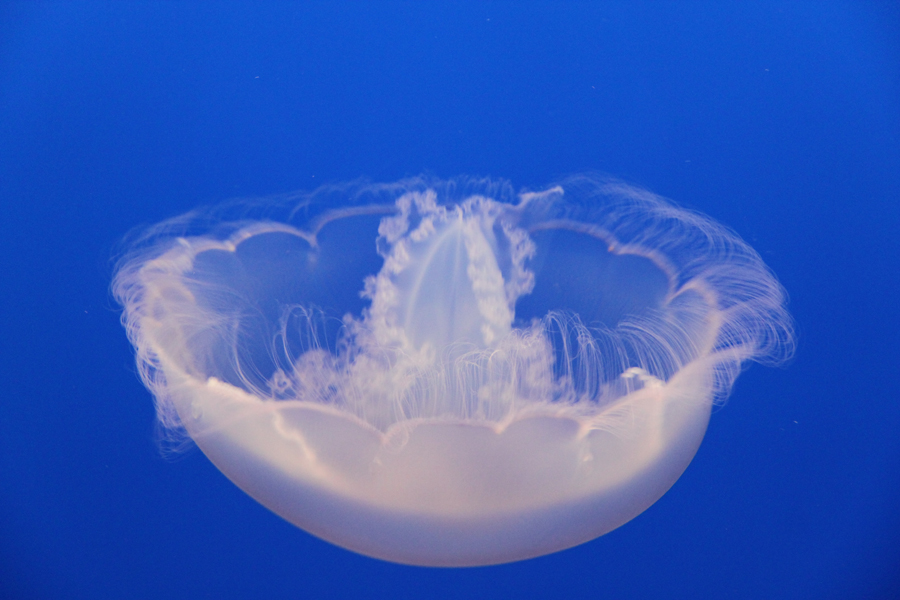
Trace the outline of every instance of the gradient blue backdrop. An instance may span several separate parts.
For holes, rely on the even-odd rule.
[[[893,2],[558,2],[460,3],[2,3],[0,16],[0,598],[641,598],[645,599],[900,598],[900,367],[900,12]],[[759,250],[789,291],[799,333],[799,354],[784,370],[753,367],[740,378],[730,402],[714,413],[705,442],[685,475],[659,503],[623,528],[575,549],[517,564],[464,570],[410,568],[371,560],[328,545],[282,521],[236,489],[197,451],[173,463],[161,459],[154,445],[152,400],[140,383],[108,289],[113,249],[128,229],[231,197],[283,192],[359,177],[385,182],[421,172],[499,176],[532,188],[589,168],[620,176],[727,223]]]

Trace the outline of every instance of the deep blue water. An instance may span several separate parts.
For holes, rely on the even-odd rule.
[[[4,3],[0,8],[0,592],[0,598],[709,598],[900,598],[900,341],[900,11],[893,2],[821,2],[357,3],[284,4]],[[730,226],[758,250],[789,291],[799,339],[797,357],[783,369],[753,366],[739,378],[731,399],[714,413],[704,444],[686,473],[660,501],[633,521],[596,541],[553,555],[505,566],[458,570],[411,568],[368,559],[319,541],[276,517],[227,481],[197,450],[173,462],[161,458],[155,444],[152,400],[139,381],[109,286],[117,244],[130,229],[236,196],[262,196],[362,177],[385,182],[420,173],[505,177],[518,187],[539,188],[565,174],[598,170],[641,185]]]

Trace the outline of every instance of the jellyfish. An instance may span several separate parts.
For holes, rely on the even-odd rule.
[[[283,198],[237,202],[164,222],[135,237],[119,263],[112,285],[143,381],[155,398],[159,426],[170,449],[194,443],[225,476],[268,509],[311,534],[357,553],[399,563],[433,566],[490,565],[531,558],[579,545],[625,524],[656,502],[678,480],[701,445],[713,406],[724,401],[742,367],[751,361],[776,364],[790,356],[794,342],[784,291],[757,253],[733,232],[702,215],[615,180],[585,174],[536,191],[515,191],[510,183],[497,180],[417,178],[384,185],[345,184]]]

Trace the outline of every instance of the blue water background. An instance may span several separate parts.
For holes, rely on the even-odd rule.
[[[900,597],[900,317],[900,13],[895,2],[815,2],[151,3],[2,3],[0,12],[0,598],[387,598],[884,599]],[[715,217],[755,246],[789,291],[800,338],[796,359],[784,369],[752,367],[740,377],[729,402],[714,413],[705,442],[683,478],[649,511],[607,536],[565,552],[505,566],[458,570],[411,568],[368,559],[327,544],[284,522],[238,490],[197,451],[173,463],[160,457],[154,444],[152,401],[136,376],[132,354],[108,290],[115,246],[129,229],[228,198],[280,193],[363,176],[383,182],[421,173],[503,176],[519,187],[538,188],[564,175],[589,169],[615,175]]]

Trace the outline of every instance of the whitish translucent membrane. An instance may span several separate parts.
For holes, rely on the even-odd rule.
[[[646,191],[582,176],[542,191],[515,194],[505,182],[408,180],[393,185],[329,187],[303,197],[232,205],[163,223],[140,238],[121,264],[113,284],[143,379],[156,398],[159,419],[170,442],[191,438],[228,478],[268,508],[306,531],[356,552],[401,563],[452,566],[494,564],[538,556],[586,542],[629,521],[661,497],[687,467],[703,437],[714,401],[724,399],[745,360],[777,362],[791,353],[792,339],[783,290],[756,253],[734,234],[704,217],[675,207]]]

